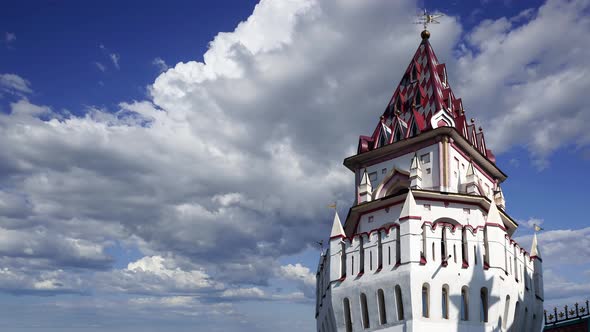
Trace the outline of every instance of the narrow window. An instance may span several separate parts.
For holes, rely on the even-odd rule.
[[[398,284],[397,286],[396,284],[395,289],[396,304],[397,310],[397,315],[399,321],[404,320],[404,314],[403,301],[401,288]]]
[[[432,242],[432,260],[435,261],[435,244],[436,243]]]
[[[445,264],[448,258],[446,246],[447,241],[446,240],[446,227],[443,227],[442,229],[441,248],[441,262]]]
[[[364,241],[362,236],[360,236],[359,241],[360,239],[360,243],[359,254],[360,254],[359,261],[359,274],[363,274],[364,273],[365,255],[364,245]]]
[[[476,246],[473,247],[474,257],[474,265],[477,265],[477,255],[478,257],[477,253]]]
[[[362,321],[364,329],[370,328],[369,319],[369,315],[366,296],[363,292],[360,296],[361,308]]]
[[[354,255],[351,255],[351,276],[355,275],[354,274]]]
[[[381,236],[381,232],[378,232],[378,237],[377,254],[378,258],[377,256],[378,263],[377,261],[377,267],[378,269],[382,268],[383,260],[383,252]]]
[[[481,301],[480,306],[480,321],[484,322],[488,322],[488,291],[485,287],[481,289],[480,296]]]
[[[426,318],[430,317],[429,316],[429,288],[428,284],[424,284],[422,287],[422,316]]]
[[[424,223],[422,226],[422,249],[421,256],[425,259],[426,259],[427,251],[427,247],[426,230],[426,226]],[[399,234],[399,231],[398,232]]]
[[[461,320],[466,321],[469,319],[468,304],[468,290],[467,286],[463,286],[461,290],[461,305],[460,310]]]
[[[456,246],[454,243],[453,248],[453,253],[454,263],[457,263],[457,257],[456,250]]]
[[[388,264],[390,267],[391,263],[391,248],[392,247],[388,246]]]
[[[502,328],[505,329],[506,329],[508,317],[510,304],[510,297],[508,294],[506,297],[504,312],[502,323]]]
[[[448,310],[449,302],[448,285],[444,285],[442,289],[442,301],[441,305],[442,311],[442,317],[443,319],[447,319],[449,318],[449,314]]]
[[[385,304],[384,293],[382,289],[379,289],[377,293],[378,297],[378,307],[379,311],[380,323],[382,325],[387,323],[386,314],[386,309]]]
[[[489,246],[487,230],[487,226],[485,226],[484,229],[484,266],[489,266]]]
[[[400,228],[396,229],[396,264],[400,264],[401,262],[401,241]]]
[[[341,267],[340,272],[341,276],[339,277],[344,278],[346,275],[346,256],[345,245],[346,244],[342,243],[341,248]]]
[[[344,316],[345,326],[346,332],[351,332],[353,331],[352,326],[351,312],[350,307],[350,303],[348,298],[344,298],[343,302],[344,310]]]
[[[369,259],[370,257],[370,271],[374,270],[373,269],[372,260],[372,251],[369,252],[370,256]]]

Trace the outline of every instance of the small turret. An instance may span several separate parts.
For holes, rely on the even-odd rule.
[[[422,185],[422,171],[421,164],[418,158],[417,154],[415,154],[411,162],[410,169],[410,187],[413,189],[421,189]]]
[[[337,211],[335,211],[335,214],[332,228],[330,238],[331,239],[338,237],[345,237],[345,233],[338,215]]]
[[[331,233],[330,237],[329,252],[330,256],[330,260],[329,264],[330,272],[329,280],[332,281],[337,280],[344,277],[346,269],[345,262],[345,252],[344,247],[342,239],[346,237],[339,217],[337,211],[335,211],[335,214]]]
[[[494,192],[494,199],[495,203],[503,209],[505,210],[506,209],[505,200],[502,190],[498,184],[496,191],[495,189]]]
[[[372,199],[372,185],[368,176],[366,169],[365,169],[360,183],[359,186],[359,201],[358,203],[370,202]]]
[[[468,194],[473,194],[477,195],[478,193],[477,185],[477,181],[475,173],[474,166],[472,162],[470,162],[468,167],[467,170],[466,175],[465,192]]]
[[[544,300],[544,285],[542,271],[542,260],[541,255],[538,244],[536,231],[535,229],[535,233],[533,237],[531,249],[530,254],[531,258],[534,259],[533,266],[534,266],[533,279],[534,286],[535,296],[538,301],[543,302]]]
[[[536,232],[533,237],[533,239],[530,254],[531,257],[537,258],[542,260],[540,250],[539,252],[537,237]]]

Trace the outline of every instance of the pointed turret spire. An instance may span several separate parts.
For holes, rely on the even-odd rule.
[[[492,224],[503,225],[503,223],[497,207],[493,200],[490,202],[490,206],[487,217],[487,223]]]
[[[345,237],[345,233],[343,228],[337,211],[335,211],[335,214],[332,228],[330,238],[341,237]]]
[[[413,189],[421,189],[422,185],[422,170],[420,161],[416,153],[412,159],[410,167],[410,187]]]
[[[362,203],[371,201],[372,189],[372,185],[368,176],[366,169],[365,169],[360,183],[359,186],[359,204]]]
[[[418,213],[419,213],[417,204],[416,203],[411,189],[410,188],[407,195],[403,206],[400,215],[400,221],[404,220],[409,219],[419,218]]]
[[[530,254],[531,257],[535,257],[541,259],[541,254],[539,249],[538,246],[537,235],[535,231],[533,238]]]

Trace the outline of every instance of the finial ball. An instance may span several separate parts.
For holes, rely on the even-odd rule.
[[[430,35],[430,32],[427,30],[423,30],[421,33],[422,40],[423,39],[429,39]]]

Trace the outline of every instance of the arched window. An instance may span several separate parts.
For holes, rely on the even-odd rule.
[[[422,287],[422,316],[426,318],[430,317],[429,316],[429,286],[426,282]]]
[[[488,322],[488,292],[487,288],[483,287],[480,292],[480,321],[484,322]]]
[[[385,304],[384,293],[382,289],[379,289],[377,293],[378,301],[378,307],[380,320],[380,324],[382,324],[382,325],[387,323],[386,314],[386,308]]]
[[[461,290],[461,300],[460,315],[460,319],[464,321],[465,321],[469,320],[468,299],[468,288],[467,286],[463,286]]]
[[[398,320],[404,320],[404,314],[403,301],[401,287],[398,285],[395,286],[395,291],[396,303]]]
[[[362,292],[360,296],[361,308],[362,324],[365,329],[370,328],[369,317],[366,295]]]
[[[353,331],[352,324],[352,319],[351,314],[350,303],[348,298],[344,298],[343,302],[344,312],[344,316],[345,326],[346,332],[351,332]]]
[[[444,284],[442,288],[442,301],[441,305],[442,311],[442,318],[444,319],[448,319],[449,317],[449,309],[448,311],[449,305],[449,294],[448,285]]]
[[[510,304],[510,297],[508,294],[506,297],[504,312],[502,323],[502,328],[505,329],[506,329],[508,317]]]

